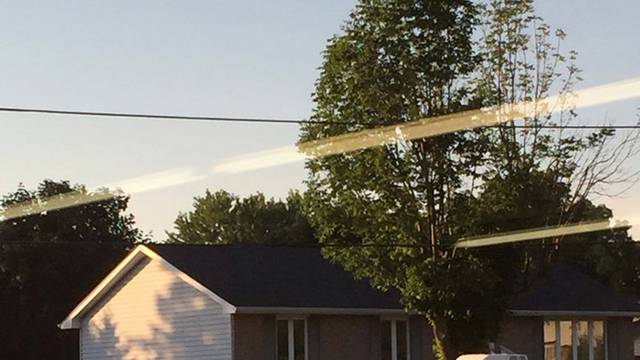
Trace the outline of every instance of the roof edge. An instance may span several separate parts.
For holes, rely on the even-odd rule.
[[[580,316],[603,317],[636,317],[640,316],[640,311],[632,312],[634,311],[575,311],[553,310],[510,310],[509,313],[515,316]]]
[[[236,307],[236,313],[241,314],[297,314],[320,315],[416,315],[419,313],[415,311],[407,311],[403,309],[373,308],[352,308],[308,307],[270,307],[250,306]]]
[[[220,297],[185,273],[180,270],[145,245],[139,245],[134,249],[75,307],[57,326],[61,329],[78,329],[80,326],[80,319],[88,309],[103,297],[119,281],[135,266],[145,257],[159,261],[170,271],[187,283],[221,305],[225,313],[235,313],[236,307]]]
[[[141,260],[145,256],[147,256],[143,250],[144,245],[139,245],[132,251],[95,287],[92,290],[67,316],[67,317],[57,325],[61,329],[76,329],[80,326],[78,319],[84,310],[91,306],[109,290],[119,280]]]

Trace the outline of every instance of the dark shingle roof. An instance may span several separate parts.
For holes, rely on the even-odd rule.
[[[330,263],[321,256],[319,249],[308,247],[273,247],[250,245],[222,246],[166,245],[148,245],[151,249],[173,265],[196,280],[232,305],[240,307],[295,307],[328,308],[371,309],[401,309],[398,293],[394,291],[384,292],[373,289],[367,281],[355,280],[351,274],[338,265]]]
[[[640,313],[640,306],[636,300],[616,292],[597,281],[566,265],[558,265],[551,269],[548,274],[537,281],[526,291],[515,297],[510,306],[511,310],[516,311],[551,312],[613,312]]]
[[[156,253],[234,306],[243,307],[295,307],[361,309],[401,309],[399,295],[396,291],[383,292],[373,289],[367,281],[356,279],[339,265],[331,263],[322,257],[318,248],[308,247],[273,247],[254,245],[147,245]],[[561,265],[555,267],[545,276],[537,281],[526,291],[514,297],[509,308],[514,311],[549,312],[631,312],[640,314],[640,306],[635,300],[618,293],[570,267]]]

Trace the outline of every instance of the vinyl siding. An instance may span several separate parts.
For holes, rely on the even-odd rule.
[[[231,318],[229,314],[224,314],[220,305],[185,282],[163,265],[160,261],[145,259],[138,264],[111,290],[107,296],[83,317],[80,328],[80,358],[84,360],[97,359],[202,359],[231,360],[232,355],[231,326]]]

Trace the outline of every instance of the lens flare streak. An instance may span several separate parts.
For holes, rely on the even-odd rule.
[[[606,230],[627,229],[631,227],[628,221],[621,221],[609,219],[600,221],[586,222],[564,225],[547,227],[535,229],[528,229],[520,232],[500,233],[494,235],[460,239],[453,246],[457,248],[471,248],[504,244],[549,238],[557,238],[565,236]]]

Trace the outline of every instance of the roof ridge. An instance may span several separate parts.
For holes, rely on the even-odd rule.
[[[320,247],[314,244],[273,244],[251,243],[218,244],[198,244],[176,243],[147,243],[145,244],[140,244],[153,247],[159,246],[164,247],[207,247],[244,247],[267,248],[293,248],[316,249],[320,250]]]

